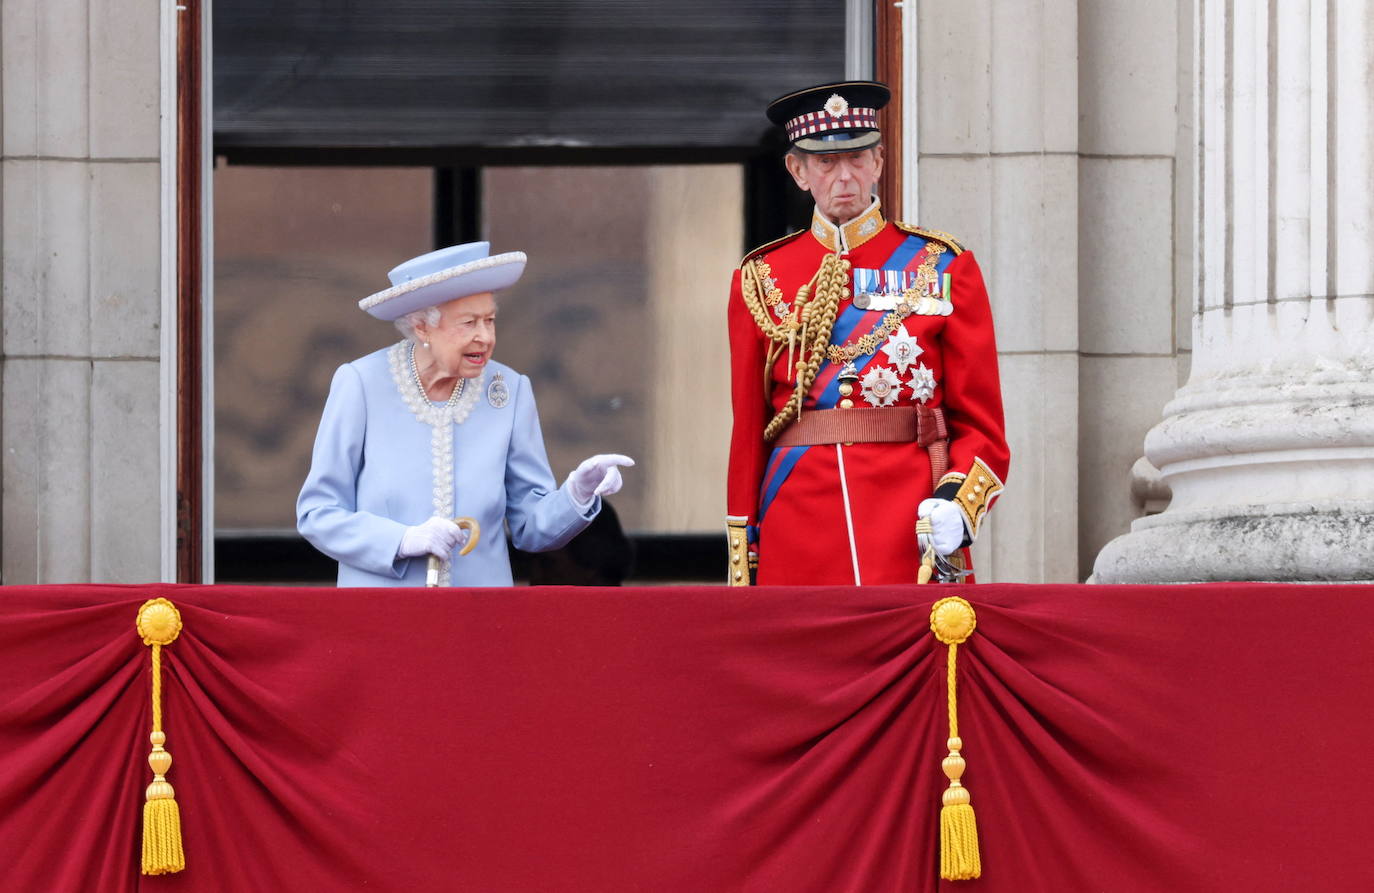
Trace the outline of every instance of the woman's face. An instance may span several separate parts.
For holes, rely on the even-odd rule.
[[[416,327],[416,333],[429,343],[429,355],[446,376],[455,375],[461,378],[474,378],[480,375],[491,358],[496,338],[495,326],[497,311],[496,301],[492,293],[486,292],[460,298],[438,305],[441,313],[439,322],[435,326],[421,325]]]

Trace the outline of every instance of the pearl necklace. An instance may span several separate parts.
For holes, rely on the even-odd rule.
[[[409,346],[409,369],[413,383],[417,388],[422,399],[428,402],[432,402],[420,378],[415,359],[416,344],[412,341]],[[455,405],[463,392],[466,379],[459,378],[452,391],[446,403],[447,408]]]
[[[433,516],[452,517],[455,511],[454,436],[456,426],[463,424],[473,410],[482,390],[484,371],[474,379],[472,388],[467,388],[467,379],[459,379],[445,404],[433,404],[424,388],[415,359],[415,343],[403,339],[387,350],[387,362],[393,382],[402,401],[420,423],[430,427],[430,443]],[[450,580],[450,563],[446,561],[441,564],[439,580],[441,586],[447,586]]]

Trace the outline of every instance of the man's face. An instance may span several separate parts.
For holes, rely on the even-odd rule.
[[[828,219],[837,224],[844,224],[860,215],[871,203],[873,189],[881,174],[883,163],[882,145],[854,152],[823,154],[788,154],[785,158],[786,167],[799,187],[811,193],[819,209]]]

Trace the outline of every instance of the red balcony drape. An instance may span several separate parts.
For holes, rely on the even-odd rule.
[[[0,587],[0,890],[89,891],[771,891],[1265,891],[1374,889],[1367,837],[1374,819],[1374,586],[1231,585],[1128,587],[980,585],[975,587],[351,590],[169,585]],[[938,817],[946,736],[944,651],[927,628],[931,602],[957,588],[977,609],[977,632],[959,651],[959,720],[982,848],[983,878],[957,884],[937,880]],[[164,653],[164,722],[188,865],[180,875],[139,876],[139,837],[150,724],[148,650],[133,631],[139,605],[161,595],[181,609],[185,631]]]

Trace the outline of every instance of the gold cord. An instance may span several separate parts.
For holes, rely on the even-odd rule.
[[[949,738],[959,738],[958,726],[956,682],[957,675],[956,664],[958,643],[949,643],[947,650],[947,703]]]
[[[161,702],[162,698],[161,691],[162,687],[161,680],[161,643],[154,642],[151,647],[151,664],[152,686],[151,694],[152,732],[157,733],[162,732],[162,713]]]
[[[837,254],[827,254],[813,279],[815,289],[809,294],[805,285],[798,293],[793,311],[801,320],[803,335],[800,348],[801,354],[795,365],[796,385],[786,404],[774,416],[765,427],[764,438],[767,443],[773,441],[790,422],[800,414],[803,402],[824,360],[840,301],[846,296],[850,263]],[[750,308],[757,321],[761,316],[771,326],[755,290]],[[773,331],[782,331],[780,326],[772,326]],[[762,322],[759,327],[770,333]]]

